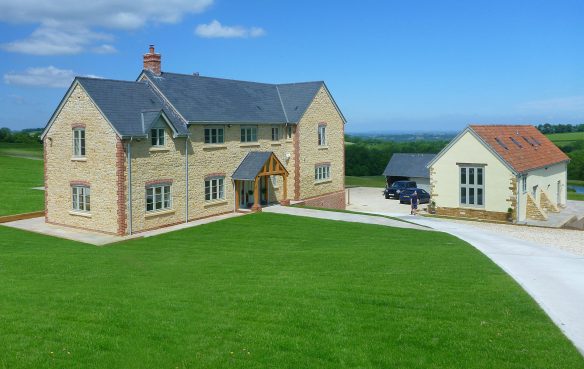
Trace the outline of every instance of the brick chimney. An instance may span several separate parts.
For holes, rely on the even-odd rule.
[[[161,56],[159,53],[155,53],[154,45],[149,45],[149,53],[144,54],[143,59],[143,70],[150,70],[153,74],[157,75],[161,75]]]

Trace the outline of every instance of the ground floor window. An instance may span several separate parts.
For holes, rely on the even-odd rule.
[[[317,165],[315,168],[315,181],[322,181],[329,180],[331,175],[330,170],[330,164],[325,164],[327,165]]]
[[[90,210],[90,188],[86,186],[72,186],[72,209],[76,211],[80,211],[89,212]]]
[[[171,209],[172,198],[171,197],[171,185],[158,185],[156,186],[151,186],[146,189],[146,211],[155,211]]]
[[[460,166],[460,201],[461,205],[478,206],[484,206],[484,167],[480,166]]]
[[[209,178],[205,180],[205,200],[207,201],[225,199],[224,188],[224,177],[217,177],[215,178]]]

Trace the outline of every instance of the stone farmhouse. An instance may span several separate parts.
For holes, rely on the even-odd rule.
[[[559,212],[567,203],[567,165],[570,159],[546,137],[533,126],[521,125],[470,125],[459,134],[427,165],[430,171],[430,190],[432,199],[436,204],[436,213],[449,216],[466,217],[506,221],[510,208],[513,222],[523,223],[527,220],[547,220],[549,212]]]
[[[161,72],[161,57],[152,46],[144,58],[144,69],[135,81],[125,81],[76,77],[41,135],[44,145],[46,222],[112,234],[125,235],[234,211],[258,210],[272,203],[288,204],[292,200],[319,207],[344,208],[344,125],[346,121],[324,82],[270,84]]]

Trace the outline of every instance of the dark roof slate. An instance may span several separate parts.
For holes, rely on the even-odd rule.
[[[259,173],[264,165],[273,153],[270,151],[263,152],[255,151],[250,151],[246,156],[232,175],[232,179],[237,180],[254,180]]]
[[[426,166],[437,154],[398,153],[392,154],[392,156],[383,173],[384,176],[396,176],[424,178],[429,178],[429,170]]]
[[[154,119],[154,116],[159,116],[162,110],[176,132],[180,135],[184,135],[188,133],[186,125],[169,107],[165,107],[163,102],[146,82],[121,81],[83,77],[77,77],[76,79],[121,136],[133,136],[146,134],[145,129],[149,128],[142,119]]]
[[[188,122],[221,123],[227,122],[234,123],[249,123],[262,124],[285,123],[297,123],[309,105],[320,88],[324,85],[323,81],[288,84],[272,84],[243,81],[163,72],[158,76],[146,70],[144,72],[156,87],[170,102]]]

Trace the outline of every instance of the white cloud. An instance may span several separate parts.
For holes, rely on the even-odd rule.
[[[0,22],[19,24],[35,24],[39,27],[27,38],[6,43],[0,46],[7,51],[38,55],[76,54],[88,50],[99,53],[116,51],[113,46],[98,45],[99,41],[110,41],[114,38],[110,34],[93,31],[96,27],[109,30],[130,30],[142,28],[148,24],[171,23],[178,23],[184,15],[202,12],[212,5],[215,0],[134,0],[130,1],[106,0],[87,2],[76,0],[20,0],[16,1],[0,0]]]
[[[237,38],[260,37],[265,35],[266,33],[264,29],[257,27],[246,28],[241,26],[224,26],[218,20],[214,20],[208,24],[201,24],[196,27],[195,34],[204,38]]]
[[[524,103],[519,106],[520,110],[536,112],[577,112],[584,113],[584,96],[572,96],[568,97],[564,97],[535,101]]]
[[[85,28],[73,27],[68,28],[64,27],[58,28],[43,25],[37,29],[26,39],[10,42],[0,46],[6,51],[37,55],[57,55],[76,54],[82,52],[85,47],[96,41],[111,41],[113,37],[107,34],[94,32]]]
[[[55,88],[68,87],[71,83],[76,75],[76,74],[73,70],[65,69],[59,69],[53,66],[44,67],[28,68],[24,72],[18,73],[13,72],[4,74],[4,80],[6,84],[22,85],[29,86],[57,87]],[[101,78],[97,76],[89,75],[86,77]]]
[[[103,44],[92,48],[91,51],[95,53],[102,54],[106,54],[115,53],[118,51],[117,50],[113,45],[107,44]]]

